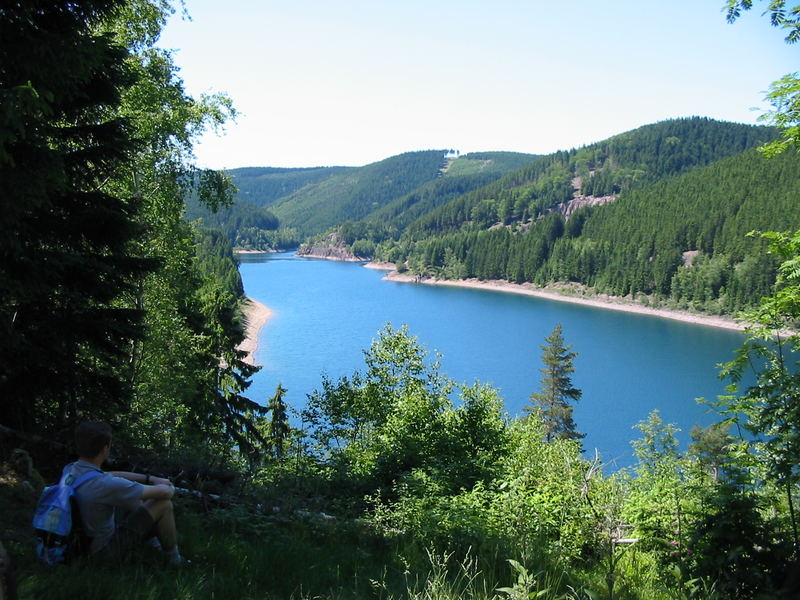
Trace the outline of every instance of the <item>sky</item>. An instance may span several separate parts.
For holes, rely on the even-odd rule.
[[[787,45],[780,30],[771,27],[759,4],[734,24],[727,24],[720,0],[575,0],[568,2],[547,0],[185,0],[191,21],[176,15],[169,22],[158,45],[173,51],[188,94],[224,92],[230,96],[239,114],[221,136],[209,131],[196,143],[197,165],[220,170],[248,166],[299,167],[344,165],[360,166],[411,150],[454,149],[461,152],[512,151],[542,154],[589,144],[646,124],[672,118],[696,116],[753,124],[767,107],[762,100],[771,82],[798,69],[799,45]]]

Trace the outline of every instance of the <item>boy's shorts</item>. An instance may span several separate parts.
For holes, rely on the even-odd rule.
[[[107,545],[98,553],[112,559],[121,558],[133,548],[141,545],[144,540],[156,534],[155,522],[146,508],[142,506],[126,516],[119,525]]]

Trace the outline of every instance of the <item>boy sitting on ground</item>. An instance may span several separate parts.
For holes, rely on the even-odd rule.
[[[109,456],[111,444],[111,427],[104,422],[85,422],[76,427],[75,438],[79,459],[71,465],[73,477],[77,478],[93,469],[103,474],[87,481],[76,490],[75,497],[86,533],[91,539],[89,550],[90,555],[119,559],[132,548],[146,540],[156,537],[168,564],[178,566],[183,562],[177,546],[177,535],[171,499],[174,493],[174,485],[167,479],[133,472],[103,472],[101,466]],[[120,519],[120,512],[126,513]]]

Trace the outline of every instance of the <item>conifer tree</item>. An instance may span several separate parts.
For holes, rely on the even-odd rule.
[[[283,455],[285,446],[290,433],[290,427],[288,419],[287,405],[283,398],[287,390],[279,383],[276,388],[275,393],[269,400],[267,408],[271,414],[268,432],[268,439],[273,452],[276,458],[280,460]]]
[[[120,306],[117,299],[131,287],[134,277],[151,267],[147,261],[130,256],[130,246],[141,231],[134,218],[138,208],[136,199],[111,190],[107,182],[126,168],[138,144],[125,121],[116,114],[122,95],[136,79],[125,65],[128,52],[110,36],[97,33],[95,28],[119,8],[119,0],[87,0],[68,2],[33,1],[4,3],[0,13],[0,174],[3,208],[0,220],[0,341],[0,422],[22,430],[63,431],[85,411],[99,418],[116,413],[127,390],[117,374],[125,359],[127,345],[140,335],[140,311]]]
[[[570,402],[577,402],[581,397],[583,392],[572,385],[571,375],[574,371],[573,360],[578,354],[571,351],[572,346],[566,346],[564,342],[562,324],[557,324],[552,332],[545,340],[546,344],[541,346],[543,351],[542,360],[545,367],[539,370],[542,374],[540,391],[531,395],[532,406],[525,408],[529,412],[538,411],[544,423],[546,440],[561,439],[580,440],[586,435],[578,432],[572,416],[573,408]]]

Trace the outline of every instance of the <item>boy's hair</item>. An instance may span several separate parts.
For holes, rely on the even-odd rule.
[[[75,436],[76,448],[79,456],[90,458],[94,458],[102,451],[104,447],[110,444],[112,431],[110,426],[106,423],[102,422],[89,421],[81,423],[76,429]]]

